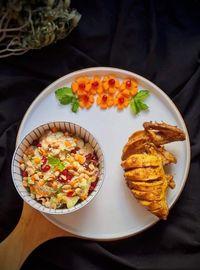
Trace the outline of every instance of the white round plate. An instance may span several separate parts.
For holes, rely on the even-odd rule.
[[[126,185],[123,176],[123,171],[120,165],[122,149],[130,135],[137,130],[143,129],[142,122],[151,121],[163,121],[172,125],[176,125],[184,131],[186,135],[186,141],[170,143],[165,147],[177,157],[178,162],[174,165],[169,165],[169,172],[174,175],[176,185],[175,189],[168,191],[167,198],[170,208],[177,199],[181,193],[188,175],[190,160],[190,144],[187,130],[184,121],[176,107],[169,97],[160,89],[155,85],[146,79],[136,74],[123,70],[112,68],[101,67],[85,69],[71,73],[57,80],[47,87],[35,100],[29,108],[24,117],[18,132],[17,141],[17,146],[22,138],[34,128],[47,122],[56,121],[68,121],[73,122],[85,128],[94,135],[101,146],[104,154],[105,162],[105,177],[103,185],[96,197],[92,202],[79,211],[65,215],[53,215],[43,214],[47,219],[59,227],[80,237],[84,237],[99,240],[114,240],[124,238],[138,233],[151,226],[158,221],[158,218],[151,214],[142,206],[138,203]],[[82,76],[103,76],[113,74],[119,79],[130,78],[135,78],[139,84],[139,89],[148,89],[151,93],[146,102],[150,109],[136,116],[131,112],[129,107],[119,112],[115,107],[106,110],[102,110],[94,104],[90,110],[85,110],[79,109],[78,113],[72,113],[69,106],[60,105],[55,96],[55,90],[64,86],[71,86],[72,81],[76,78]]]

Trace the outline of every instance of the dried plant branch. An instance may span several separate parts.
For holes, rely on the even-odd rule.
[[[17,55],[22,54],[31,49],[39,49],[66,37],[77,25],[81,17],[81,16],[76,10],[72,10],[69,8],[70,4],[70,0],[49,0],[45,1],[41,0],[34,0],[30,1],[26,0],[0,0],[1,9],[0,14],[0,59],[12,55]]]

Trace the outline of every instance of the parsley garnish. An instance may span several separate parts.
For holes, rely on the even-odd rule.
[[[130,104],[131,108],[134,113],[137,114],[141,111],[143,110],[147,110],[149,108],[148,105],[143,102],[149,95],[150,94],[148,90],[141,90],[131,99]]]
[[[71,108],[72,112],[77,112],[79,107],[79,101],[77,96],[73,93],[71,88],[67,87],[62,87],[64,88],[60,88],[55,91],[56,98],[59,100],[60,104],[65,105],[71,104]]]
[[[65,167],[64,163],[61,162],[59,158],[53,157],[48,157],[48,163],[55,168],[60,169],[58,170],[63,171]]]

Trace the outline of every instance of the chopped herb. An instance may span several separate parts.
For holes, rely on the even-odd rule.
[[[28,184],[30,185],[34,185],[34,181],[32,180],[30,176],[29,176],[27,180]]]
[[[73,92],[71,88],[67,87],[63,87],[56,90],[55,93],[56,97],[60,103],[60,104],[65,105],[71,104],[71,108],[72,112],[77,112],[79,107],[79,102],[78,98]]]
[[[61,186],[56,190],[52,193],[55,193],[55,195],[60,194],[58,193],[62,192],[62,189],[64,185]]]
[[[55,168],[57,168],[62,171],[62,169],[63,171],[65,167],[64,163],[61,162],[59,158],[53,157],[48,157],[48,163]]]
[[[131,99],[130,104],[131,108],[134,113],[137,114],[141,111],[146,110],[149,108],[148,105],[143,102],[149,95],[150,94],[148,90],[141,90]]]

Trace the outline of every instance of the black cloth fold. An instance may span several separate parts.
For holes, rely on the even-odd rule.
[[[104,243],[74,238],[57,238],[47,241],[32,252],[22,266],[21,270],[43,269],[45,268],[56,269],[81,269],[96,270],[123,269],[127,270],[142,269],[154,270],[167,269],[199,269],[199,264],[200,260],[198,250],[199,252],[199,247],[197,243],[188,249],[187,239],[185,240],[185,244],[181,247],[182,252],[178,252],[178,243],[174,247],[172,241],[166,241],[167,236],[161,237],[159,233],[156,238],[155,235],[159,229],[156,226],[147,233],[143,233],[143,235],[133,237],[115,242],[104,242]],[[171,233],[177,234],[178,232],[172,230]]]
[[[0,59],[0,207],[0,240],[5,239],[17,224],[21,214],[23,202],[15,190],[11,177],[10,166],[18,128],[24,114],[36,96],[47,86],[56,79],[73,71],[88,67],[101,66],[108,66],[126,69],[143,76],[155,83],[173,100],[185,120],[190,136],[192,155],[189,176],[181,196],[171,210],[167,221],[161,221],[151,228],[139,235],[115,242],[101,242],[71,238],[54,239],[47,242],[32,253],[22,269],[41,269],[47,266],[51,269],[109,269],[113,268],[124,269],[199,269],[200,259],[200,185],[199,177],[200,165],[200,39],[200,2],[196,0],[191,1],[121,0],[83,1],[73,0],[71,6],[75,8],[82,14],[82,18],[77,28],[65,39],[42,49],[29,51],[24,55]]]

